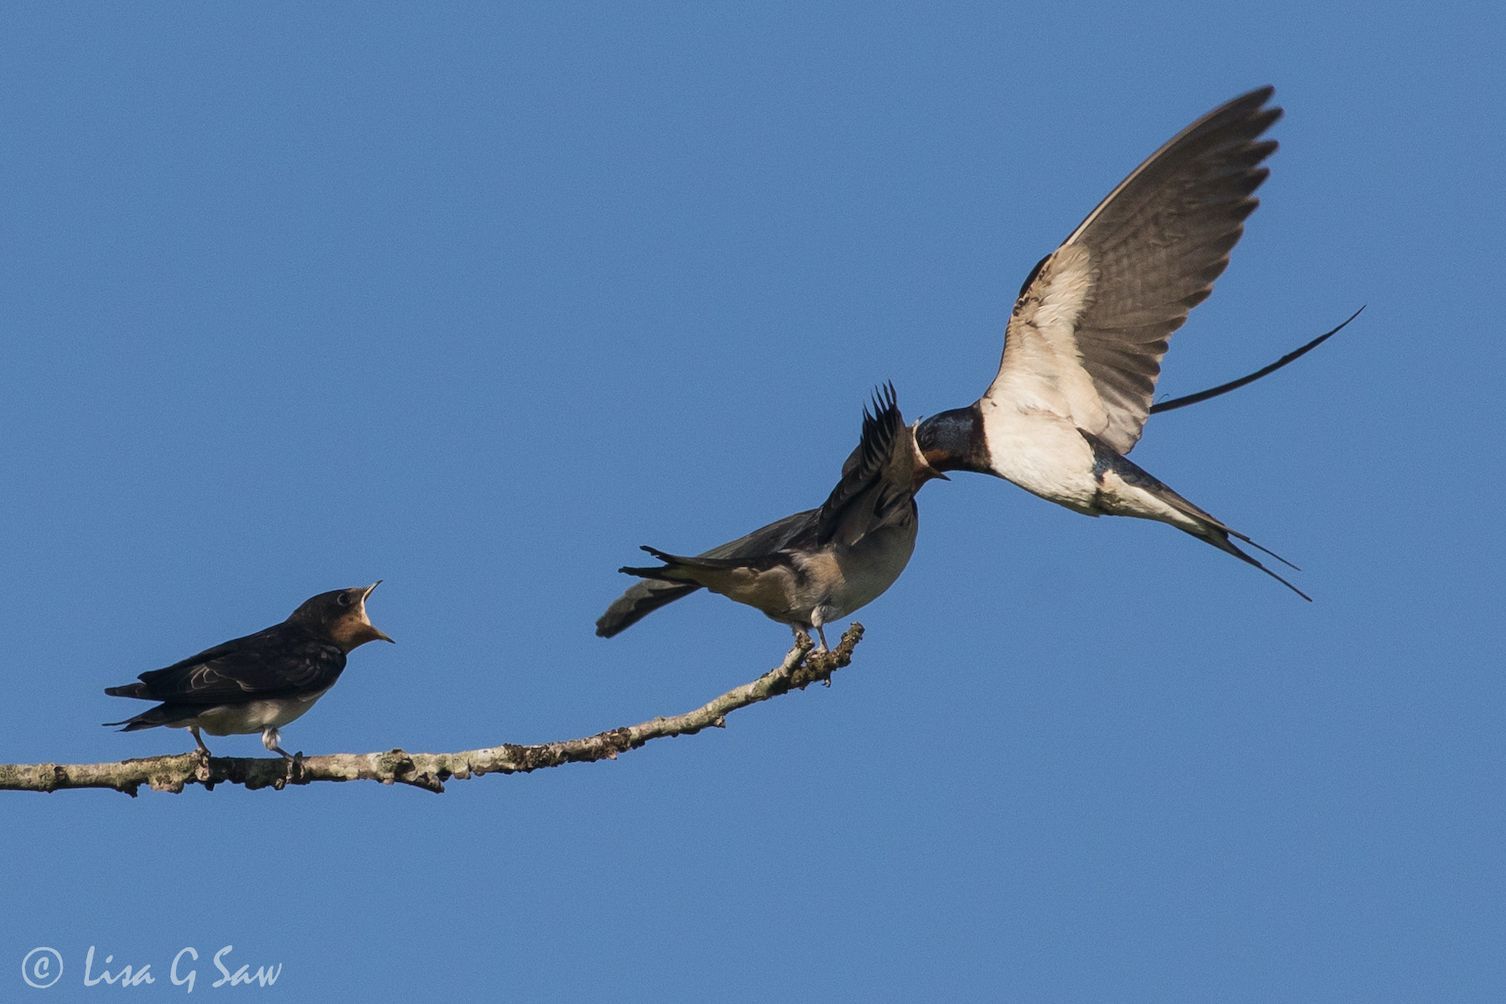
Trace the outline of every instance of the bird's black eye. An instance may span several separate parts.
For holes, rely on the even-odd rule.
[[[351,599],[350,592],[341,592],[337,597],[337,603],[342,607],[349,606]]]

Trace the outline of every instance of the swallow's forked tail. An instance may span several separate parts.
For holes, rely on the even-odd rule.
[[[175,709],[166,704],[162,704],[122,721],[102,723],[105,727],[124,726],[118,730],[124,732],[136,731],[155,727],[176,725],[183,720],[181,709]]]
[[[1114,492],[1100,496],[1104,512],[1153,519],[1168,523],[1257,568],[1309,602],[1313,599],[1285,578],[1236,545],[1231,538],[1237,539],[1299,572],[1298,566],[1219,520],[1110,447],[1095,435],[1082,433],[1094,451],[1095,473],[1102,485],[1110,472],[1117,478],[1127,495]]]

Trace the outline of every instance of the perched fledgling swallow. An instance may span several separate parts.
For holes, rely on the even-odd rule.
[[[1002,477],[1037,495],[1088,515],[1132,516],[1166,522],[1266,572],[1307,600],[1311,598],[1232,542],[1233,537],[1289,564],[1194,504],[1127,459],[1147,418],[1169,336],[1183,324],[1190,309],[1209,295],[1258,200],[1251,195],[1269,174],[1262,164],[1278,144],[1260,138],[1282,112],[1266,105],[1274,90],[1267,86],[1232,100],[1189,125],[1132,171],[1027,278],[1012,311],[998,374],[980,399],[970,406],[936,414],[918,425],[916,439],[929,464],[939,470],[970,470]]]
[[[107,695],[159,701],[157,706],[127,720],[104,724],[125,726],[119,731],[133,731],[159,726],[187,728],[201,752],[209,755],[199,731],[218,736],[261,732],[264,747],[292,759],[280,746],[280,728],[302,716],[340,677],[350,651],[371,640],[394,641],[370,623],[364,603],[381,580],[370,585],[322,593],[303,602],[285,621],[256,633],[221,644],[165,668],[141,673],[139,682],[105,689]]]
[[[814,628],[827,648],[823,625],[853,612],[883,593],[905,568],[913,551],[919,520],[913,494],[926,479],[945,476],[929,467],[915,446],[913,429],[904,423],[892,384],[875,394],[872,413],[865,407],[860,444],[844,465],[842,478],[821,507],[797,513],[694,557],[675,556],[645,545],[643,549],[665,563],[658,567],[623,567],[619,571],[646,579],[622,595],[597,622],[597,635],[611,637],[658,607],[703,587],[754,607],[799,633]]]

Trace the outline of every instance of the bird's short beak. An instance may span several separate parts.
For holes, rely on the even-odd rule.
[[[920,446],[918,435],[921,423],[919,420],[910,427],[914,446],[915,462],[914,468],[913,490],[917,490],[927,481],[932,479],[951,480],[948,476],[932,464],[931,459]]]
[[[914,473],[912,491],[917,491],[928,481],[934,479],[951,480],[948,475],[932,467],[926,465],[917,468]]]
[[[375,639],[395,644],[395,640],[370,623],[369,617],[366,617],[366,623]],[[362,610],[363,618],[365,615],[364,604],[376,587],[380,585],[383,580],[378,580],[365,588],[362,598]]]

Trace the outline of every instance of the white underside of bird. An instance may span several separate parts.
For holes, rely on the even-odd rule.
[[[1183,529],[1194,530],[1201,524],[1154,493],[1126,482],[1115,469],[1095,472],[1095,455],[1092,447],[1073,420],[1041,410],[1027,410],[985,398],[980,404],[992,472],[1038,496],[1089,516],[1112,515],[1137,517],[1166,522]]]
[[[193,726],[214,736],[262,733],[263,746],[272,751],[280,745],[279,729],[303,716],[326,691],[293,697],[260,699],[243,704],[211,706],[200,711],[191,722],[185,722],[181,727]]]

